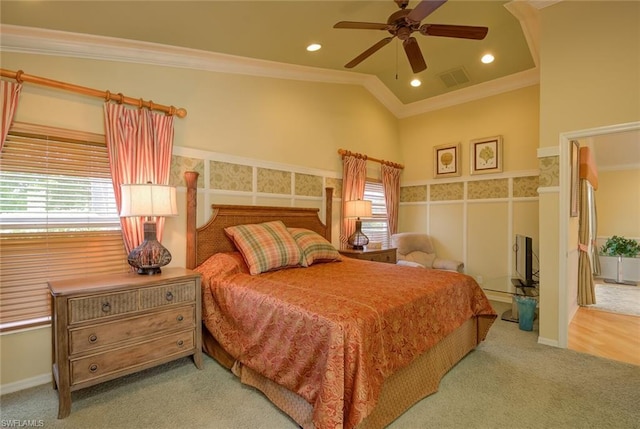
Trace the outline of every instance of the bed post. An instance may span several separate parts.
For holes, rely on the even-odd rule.
[[[325,215],[325,222],[326,228],[325,233],[325,237],[330,243],[332,240],[332,218],[333,194],[334,188],[330,187],[325,187],[325,208],[326,206]]]
[[[188,171],[184,173],[187,190],[186,203],[187,207],[186,238],[186,266],[188,269],[192,269],[196,267],[196,232],[197,208],[197,180],[200,173],[193,171]]]

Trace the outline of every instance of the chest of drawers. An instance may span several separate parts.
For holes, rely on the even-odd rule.
[[[201,295],[199,274],[182,268],[165,268],[160,275],[144,276],[133,273],[93,277],[88,277],[49,282],[52,307],[52,351],[54,387],[58,389],[59,399],[58,419],[69,415],[71,408],[71,392],[83,388],[158,365],[182,357],[192,355],[197,368],[202,368],[201,335]]]

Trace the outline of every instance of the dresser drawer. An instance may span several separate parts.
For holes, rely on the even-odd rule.
[[[141,308],[146,309],[158,307],[166,305],[189,302],[195,302],[196,298],[196,284],[192,281],[169,283],[163,286],[141,289],[140,292]]]
[[[371,254],[369,260],[377,262],[394,263],[396,263],[396,257],[395,252],[385,252],[383,253]]]
[[[89,297],[79,298],[72,298],[68,300],[69,310],[69,322],[73,323],[121,314],[136,311],[138,308],[138,291],[125,291],[110,294],[94,295]]]
[[[71,385],[74,385],[140,366],[173,355],[193,350],[195,344],[194,329],[179,332],[136,345],[89,356],[71,361]]]
[[[115,345],[121,342],[135,339],[159,333],[195,327],[195,308],[193,304],[169,309],[159,312],[101,324],[70,330],[70,355],[97,349],[104,346]]]

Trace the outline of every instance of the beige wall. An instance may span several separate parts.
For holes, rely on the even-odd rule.
[[[400,231],[427,231],[435,240],[434,244],[440,256],[462,260],[465,264],[465,272],[476,277],[487,289],[492,288],[508,291],[510,283],[508,277],[514,274],[513,266],[514,256],[512,248],[516,232],[533,237],[536,254],[538,246],[537,158],[539,111],[538,85],[521,89],[401,120],[400,124],[401,148],[406,167],[403,173],[403,195],[401,199],[399,226]],[[503,172],[476,176],[470,174],[470,140],[497,135],[503,137]],[[433,147],[447,143],[461,143],[461,177],[433,179]]]
[[[538,146],[539,102],[539,87],[535,85],[529,87],[400,120],[400,136],[402,157],[405,161],[405,170],[402,177],[404,182],[421,181],[433,179],[433,148],[439,145],[453,143],[462,143],[462,176],[470,176],[469,142],[474,139],[502,135],[504,142],[504,172],[510,172],[537,169],[536,150]]]
[[[640,168],[630,170],[598,171],[598,188],[595,193],[598,225],[598,237],[609,237],[615,235],[640,239]]]
[[[563,1],[540,10],[540,147],[558,147],[560,155],[560,189],[550,188],[540,202],[540,250],[541,260],[540,337],[550,344],[566,345],[566,332],[574,296],[568,296],[567,290],[574,290],[566,284],[576,277],[573,272],[577,232],[577,220],[568,217],[569,207],[567,188],[569,165],[566,148],[559,148],[562,135],[607,126],[640,121],[640,22],[640,3],[621,1],[581,2]],[[554,233],[561,234],[560,241]]]

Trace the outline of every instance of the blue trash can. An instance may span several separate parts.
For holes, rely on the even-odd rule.
[[[533,323],[535,316],[535,312],[537,304],[537,300],[531,297],[516,295],[515,298],[518,306],[519,320],[518,318],[519,325],[519,329],[526,331],[533,331]]]

